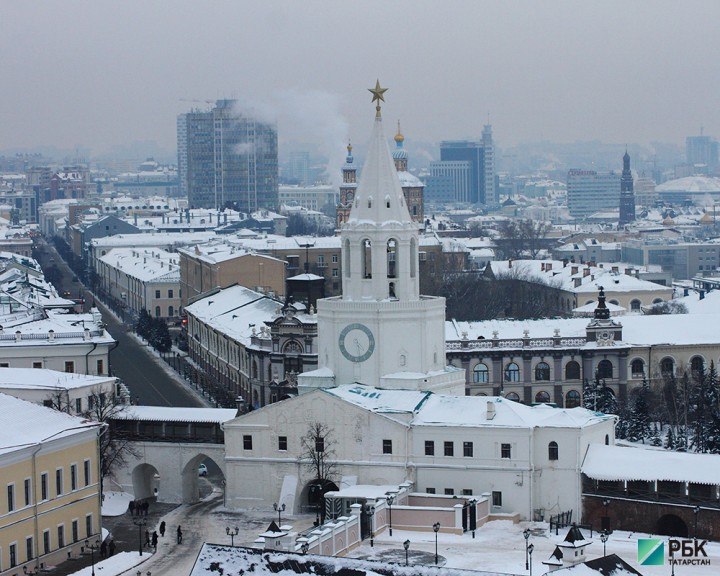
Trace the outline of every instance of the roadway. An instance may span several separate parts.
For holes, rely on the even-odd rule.
[[[110,353],[110,366],[113,374],[121,379],[131,392],[133,400],[142,405],[186,407],[204,407],[208,405],[177,376],[171,376],[159,362],[163,362],[155,357],[128,332],[126,327],[101,303],[93,298],[92,294],[78,281],[73,282],[75,275],[51,244],[42,239],[36,239],[39,263],[44,270],[53,263],[60,269],[62,277],[57,288],[61,295],[70,292],[69,298],[84,297],[86,311],[93,301],[102,314],[107,330],[119,344]]]

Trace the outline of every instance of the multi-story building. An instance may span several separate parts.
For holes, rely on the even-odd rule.
[[[569,211],[571,217],[580,219],[601,211],[606,210],[610,206],[618,206],[620,199],[620,178],[615,172],[599,172],[592,170],[569,170],[567,177],[567,198]]]
[[[244,212],[252,212],[262,208],[276,208],[278,201],[278,171],[277,132],[275,127],[239,111],[234,100],[218,100],[214,108],[208,112],[195,111],[179,115],[177,123],[178,145],[178,168],[181,195],[187,196],[191,207],[205,207],[218,208],[231,207]]]
[[[440,144],[440,158],[442,162],[449,161],[460,161],[469,162],[470,174],[470,189],[468,199],[463,201],[456,198],[456,202],[465,201],[478,204],[497,204],[497,197],[495,185],[494,147],[492,137],[492,130],[490,125],[485,125],[483,131],[481,142],[471,141],[445,141]]]
[[[436,161],[429,164],[430,174],[426,179],[426,188],[428,200],[439,203],[469,203],[471,198],[471,163],[467,161]]]
[[[238,284],[281,299],[285,293],[285,273],[286,263],[280,259],[240,248],[224,242],[219,241],[188,248],[179,248],[180,268],[180,287],[182,295],[182,303],[184,307],[195,298],[211,290],[226,288]]]
[[[87,244],[93,239],[122,234],[141,233],[140,229],[134,225],[119,218],[113,215],[106,215],[96,219],[82,222],[66,227],[67,241],[71,248],[74,254],[85,259],[87,255]]]
[[[117,248],[100,257],[96,267],[96,285],[102,295],[112,301],[135,317],[144,309],[155,318],[173,319],[180,315],[181,293],[179,255],[156,248]]]
[[[622,257],[623,261],[639,266],[658,265],[665,271],[671,273],[673,278],[681,280],[691,279],[695,276],[715,273],[720,266],[720,244],[713,242],[688,242],[656,241],[643,242],[638,240],[629,240],[622,243]]]
[[[698,166],[705,166],[708,174],[713,174],[718,167],[718,141],[710,136],[701,135],[699,136],[686,137],[686,161],[691,167]]]
[[[307,186],[293,185],[279,186],[279,205],[286,205],[299,206],[309,210],[319,211],[328,214],[330,210],[334,209],[338,201],[338,192],[333,186],[327,185]]]
[[[4,423],[0,430],[0,476],[5,497],[0,500],[0,573],[7,576],[26,573],[38,573],[67,559],[69,555],[76,558],[85,541],[101,539],[101,503],[99,441],[102,424],[18,399],[4,394],[0,394],[0,420]]]
[[[28,223],[36,223],[38,218],[37,210],[38,206],[37,195],[32,189],[4,189],[0,188],[0,204],[8,205],[12,207],[10,215],[13,224],[17,224],[21,221]]]

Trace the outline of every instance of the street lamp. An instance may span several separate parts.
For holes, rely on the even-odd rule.
[[[306,541],[301,544],[301,550],[303,555],[306,555],[309,549],[309,543]]]
[[[529,559],[529,576],[532,576],[532,554],[534,549],[534,545],[530,544],[528,547]]]
[[[478,503],[477,499],[472,499],[468,502],[471,511],[469,521],[470,519],[470,528],[472,532],[472,538],[475,539],[476,534],[475,534],[477,522],[477,503]]]
[[[281,513],[286,510],[286,506],[284,503],[280,505],[274,502],[273,507],[276,512],[277,510],[278,516],[278,527],[280,527],[281,523]]]
[[[526,556],[525,569],[528,570],[529,568],[529,559],[528,550],[529,538],[531,534],[529,528],[526,528],[523,533],[523,536],[525,540],[525,548]]]
[[[694,530],[694,539],[697,540],[698,530],[698,518],[700,510],[700,506],[695,506],[693,509],[694,516],[695,520],[694,525],[695,523]]]
[[[370,518],[370,543],[371,547],[374,547],[374,519],[375,507],[373,506],[369,506],[367,512]]]
[[[143,541],[142,540],[142,529],[146,526],[147,522],[147,518],[143,516],[144,517],[133,517],[133,523],[138,527],[139,549],[139,555],[142,556]]]
[[[604,509],[604,516],[602,522],[602,529],[610,532],[610,521],[608,513],[608,508],[610,503],[609,499],[605,498],[602,502]]]
[[[410,543],[409,539],[403,542],[403,546],[405,551],[406,565],[407,567],[408,565],[408,552],[410,545]]]
[[[100,548],[100,542],[97,538],[95,542],[91,543],[86,539],[84,543],[85,548],[89,548],[91,551],[91,576],[95,576],[94,567],[94,552]]]
[[[234,546],[234,537],[238,535],[239,531],[239,527],[235,527],[233,531],[230,527],[226,527],[226,535],[230,536],[231,538],[231,547]]]
[[[435,534],[435,565],[439,564],[438,563],[438,533],[440,529],[441,526],[439,522],[435,522],[432,527]]]
[[[386,499],[388,505],[389,513],[389,534],[392,538],[392,505],[394,501],[394,496],[392,495],[388,495]]]
[[[607,531],[603,530],[600,535],[601,540],[603,544],[603,556],[606,556],[606,543],[609,537],[609,535]]]

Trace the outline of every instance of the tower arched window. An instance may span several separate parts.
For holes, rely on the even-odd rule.
[[[418,257],[417,250],[417,246],[416,239],[412,237],[410,244],[410,277],[415,279],[416,275],[416,270]]]
[[[473,383],[487,384],[489,380],[489,371],[487,366],[483,363],[478,363],[473,369]]]
[[[538,403],[550,403],[550,394],[546,391],[539,391],[535,396],[535,402]]]
[[[693,376],[700,376],[704,373],[705,367],[705,362],[703,356],[694,356],[691,360],[690,364],[691,372]]]
[[[351,278],[351,247],[350,240],[346,238],[344,248],[344,261],[343,263],[345,275],[347,278]]]
[[[558,460],[559,452],[558,446],[557,442],[553,441],[551,441],[548,446],[548,456],[549,460],[554,461]]]
[[[520,399],[518,394],[514,392],[510,392],[505,395],[506,399],[516,402],[519,402]]]
[[[572,408],[580,406],[581,402],[581,397],[579,392],[575,390],[571,390],[567,392],[566,397],[565,408]]]
[[[660,370],[662,375],[668,377],[674,375],[675,369],[675,363],[673,357],[666,357],[661,360],[660,365]]]
[[[580,365],[577,361],[571,360],[566,364],[565,369],[565,380],[580,380],[581,376],[581,372]]]
[[[636,358],[631,363],[631,377],[634,379],[642,378],[645,375],[644,362],[642,359]]]
[[[536,365],[535,370],[535,381],[550,381],[550,366],[545,362],[541,362]]]
[[[511,362],[506,366],[505,371],[505,381],[510,382],[519,382],[520,378],[520,370],[518,364]]]
[[[599,362],[597,368],[596,374],[599,379],[613,379],[613,366],[611,360],[604,359]]]
[[[361,269],[363,278],[367,279],[372,278],[372,242],[368,239],[362,240],[361,265]]]
[[[387,278],[396,278],[399,264],[398,257],[399,249],[398,251],[399,244],[397,240],[393,239],[389,239],[386,246],[387,258]]]

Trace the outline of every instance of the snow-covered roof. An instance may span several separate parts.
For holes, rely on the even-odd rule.
[[[595,480],[626,481],[670,481],[717,485],[720,481],[720,458],[713,454],[699,454],[606,445],[600,444],[591,444],[581,468],[582,473]]]
[[[156,232],[141,234],[122,234],[100,238],[93,239],[88,243],[99,248],[110,247],[167,247],[175,245],[187,245],[204,242],[216,237],[215,232],[207,232],[188,232],[184,233],[168,232]]]
[[[720,178],[695,175],[671,180],[656,186],[655,190],[657,193],[676,192],[705,193],[720,193]]]
[[[170,407],[148,406],[131,406],[113,415],[114,419],[145,421],[182,422],[207,423],[223,423],[237,417],[237,409],[208,408]]]
[[[22,368],[0,368],[0,389],[7,388],[16,389],[20,388],[27,389],[71,389],[97,385],[116,380],[115,377],[87,375],[74,373],[69,373],[46,369]]]
[[[153,281],[180,282],[180,275],[179,258],[177,254],[171,253],[158,248],[115,248],[103,256],[99,260],[131,277],[144,282]]]
[[[52,439],[58,439],[76,434],[83,431],[99,427],[101,424],[32,403],[17,399],[11,396],[0,393],[0,420],[3,424],[0,428],[0,454],[7,454]]]
[[[82,342],[93,343],[114,343],[112,336],[99,324],[101,320],[99,313],[77,314],[66,314],[50,310],[46,312],[47,317],[38,318],[31,310],[24,316],[11,321],[4,321],[2,325],[3,330],[0,334],[0,346],[32,346],[45,345],[50,346]]]
[[[533,428],[538,426],[549,427],[578,428],[594,424],[615,417],[589,411],[583,408],[558,408],[543,404],[528,406],[500,397],[476,396],[452,396],[412,390],[390,390],[356,384],[327,389],[326,392],[362,408],[380,414],[409,413],[413,415],[412,424],[429,426],[498,427]],[[488,405],[494,409],[494,415],[488,419]]]
[[[209,263],[214,264],[251,255],[263,258],[273,258],[267,255],[257,254],[254,252],[219,240],[205,244],[197,245],[191,248],[179,248],[178,252],[183,253],[195,259]]]

